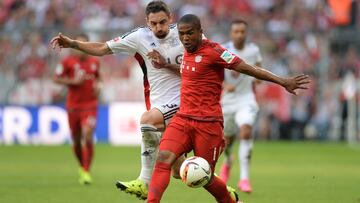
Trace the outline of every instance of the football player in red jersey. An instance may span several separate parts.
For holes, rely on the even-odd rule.
[[[200,21],[198,17],[190,14],[184,16],[179,20],[178,25],[179,37],[185,48],[182,64],[180,65],[182,75],[180,107],[178,112],[167,127],[160,143],[158,156],[149,188],[148,199],[148,203],[156,203],[160,202],[162,196],[169,182],[171,166],[180,155],[193,150],[195,155],[202,157],[208,161],[213,172],[217,161],[224,148],[223,127],[223,117],[220,102],[221,89],[224,78],[224,68],[231,69],[241,73],[249,75],[262,80],[273,82],[282,86],[290,93],[295,94],[295,90],[300,89],[307,89],[307,85],[310,81],[308,75],[301,75],[290,78],[283,78],[275,75],[265,69],[247,64],[239,58],[226,50],[218,44],[206,39],[202,39],[202,30]],[[204,188],[216,198],[217,202],[226,203],[231,203],[236,202],[230,198],[225,183],[219,178],[214,176]]]
[[[73,51],[73,53],[62,61],[57,67],[54,74],[53,79],[56,83],[62,84],[68,86],[68,92],[66,102],[66,106],[73,145],[73,149],[76,157],[80,165],[79,174],[80,175],[79,182],[82,184],[91,184],[92,180],[90,173],[90,167],[93,157],[94,152],[93,139],[93,133],[95,129],[96,123],[98,100],[100,76],[99,75],[99,62],[96,58],[87,56],[87,55],[79,51]],[[88,37],[84,34],[80,34],[75,38],[80,41],[88,41]]]

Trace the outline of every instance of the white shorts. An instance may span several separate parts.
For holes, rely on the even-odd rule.
[[[156,105],[153,107],[157,109],[163,114],[163,117],[165,125],[167,125],[170,121],[171,119],[176,113],[179,109],[179,104],[175,104],[176,103],[172,104]]]
[[[257,114],[259,109],[257,103],[255,102],[251,102],[247,103],[244,103],[240,105],[239,104],[237,109],[236,107],[236,111],[224,111],[224,135],[227,136],[233,136],[238,134],[240,126],[247,124],[252,126],[255,122]]]

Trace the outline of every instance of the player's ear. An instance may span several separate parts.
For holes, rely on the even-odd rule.
[[[146,24],[150,27],[150,25],[148,17],[146,17],[145,20],[146,20]]]
[[[169,16],[169,23],[173,23],[174,21],[173,22],[174,18],[174,17],[172,13],[170,13]]]

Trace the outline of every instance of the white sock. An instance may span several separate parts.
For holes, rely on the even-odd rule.
[[[146,124],[142,124],[141,127],[142,134],[141,155],[141,171],[139,177],[139,179],[143,181],[147,184],[149,185],[152,174],[154,166],[157,156],[159,143],[161,138],[162,133],[156,130],[158,129],[154,126]]]
[[[253,145],[252,140],[248,140],[242,139],[240,141],[239,154],[240,172],[240,180],[247,179],[249,179],[249,169],[250,165],[251,153]]]

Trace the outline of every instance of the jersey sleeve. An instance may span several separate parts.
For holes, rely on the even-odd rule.
[[[59,77],[63,77],[66,76],[68,71],[67,70],[67,60],[65,60],[63,61],[56,66],[54,74]]]
[[[215,57],[215,62],[217,65],[227,69],[231,69],[242,62],[242,60],[234,54],[229,51],[221,46],[219,45],[218,44],[215,48],[215,54],[214,59]]]
[[[262,58],[259,47],[257,45],[256,47],[256,63],[262,63]]]
[[[115,38],[106,42],[108,46],[112,51],[114,53],[125,53],[133,55],[137,52],[139,39],[140,28],[137,28],[121,36]]]

